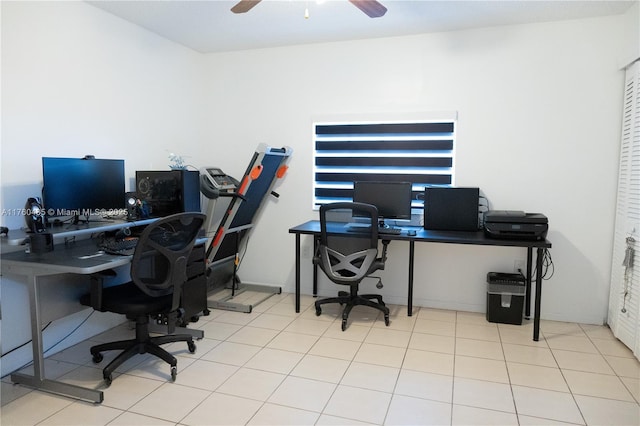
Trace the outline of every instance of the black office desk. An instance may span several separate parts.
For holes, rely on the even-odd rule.
[[[487,238],[483,231],[472,232],[454,231],[437,231],[425,230],[421,227],[404,227],[402,234],[380,234],[379,238],[383,240],[409,242],[408,286],[407,307],[407,315],[412,316],[415,242],[460,244],[494,246],[518,247],[527,248],[527,255],[525,305],[525,317],[530,318],[531,280],[533,265],[533,248],[536,248],[536,278],[534,312],[534,320],[533,341],[539,341],[540,312],[542,284],[542,263],[545,249],[551,248],[551,243],[547,240],[515,240]],[[300,312],[300,235],[314,235],[314,252],[320,236],[320,221],[312,220],[289,229],[289,233],[295,234],[296,256],[296,263],[295,306],[296,312]],[[333,233],[346,233],[345,224],[341,222],[328,223],[328,230]],[[317,267],[314,265],[313,280],[313,295],[317,296]],[[416,230],[416,236],[407,235],[407,230]]]

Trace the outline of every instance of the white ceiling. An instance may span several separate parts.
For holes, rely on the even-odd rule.
[[[449,31],[481,27],[575,19],[625,13],[636,1],[592,0],[583,1],[571,0],[470,0],[379,0],[389,9],[382,18],[370,18],[346,0],[263,0],[246,14],[234,14],[229,10],[238,1],[216,0],[142,0],[127,1],[99,0],[88,3],[178,43],[203,53],[228,51],[313,43],[408,35],[421,33]],[[305,8],[309,9],[309,19],[304,19]]]

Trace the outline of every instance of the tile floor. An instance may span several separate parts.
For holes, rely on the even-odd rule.
[[[205,338],[197,342],[197,352],[190,355],[184,343],[169,346],[179,359],[177,381],[169,382],[169,366],[147,355],[135,357],[118,370],[102,404],[83,402],[11,384],[8,377],[1,379],[2,425],[357,425],[541,425],[545,424],[640,425],[640,364],[627,348],[614,338],[607,327],[542,321],[540,342],[533,342],[531,322],[518,326],[488,323],[483,314],[416,308],[412,317],[406,317],[406,306],[392,306],[391,326],[386,327],[375,311],[361,306],[353,310],[347,331],[341,332],[338,307],[325,306],[322,316],[316,317],[312,297],[302,297],[302,312],[295,315],[292,294],[281,294],[256,306],[251,314],[217,310],[190,326],[205,330]],[[97,342],[130,337],[134,332],[125,324],[46,359],[47,376],[91,388],[103,388],[100,366],[92,363],[88,348]],[[105,353],[103,364],[113,357],[112,353]]]

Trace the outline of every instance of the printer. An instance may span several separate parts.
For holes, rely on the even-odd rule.
[[[548,229],[548,220],[545,215],[537,213],[525,213],[524,211],[506,210],[492,210],[484,212],[484,229],[487,237],[502,239],[537,240],[545,240]]]

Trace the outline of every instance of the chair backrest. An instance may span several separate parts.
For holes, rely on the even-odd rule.
[[[131,265],[131,280],[146,294],[153,297],[159,297],[174,293],[172,311],[179,307],[182,284],[187,281],[186,267],[191,252],[205,219],[205,214],[193,212],[186,212],[168,216],[154,222],[146,227],[140,237],[134,253]]]
[[[375,269],[380,269],[381,265],[377,265],[381,260],[377,259],[378,235],[378,215],[376,207],[369,204],[350,202],[339,202],[320,206],[320,218],[321,232],[316,261],[328,277],[336,283],[348,285],[358,282]],[[351,217],[358,217],[358,223],[373,225],[360,228],[355,232],[347,232],[343,224],[331,223],[327,217],[330,213],[338,210]],[[331,226],[339,227],[332,232]]]

